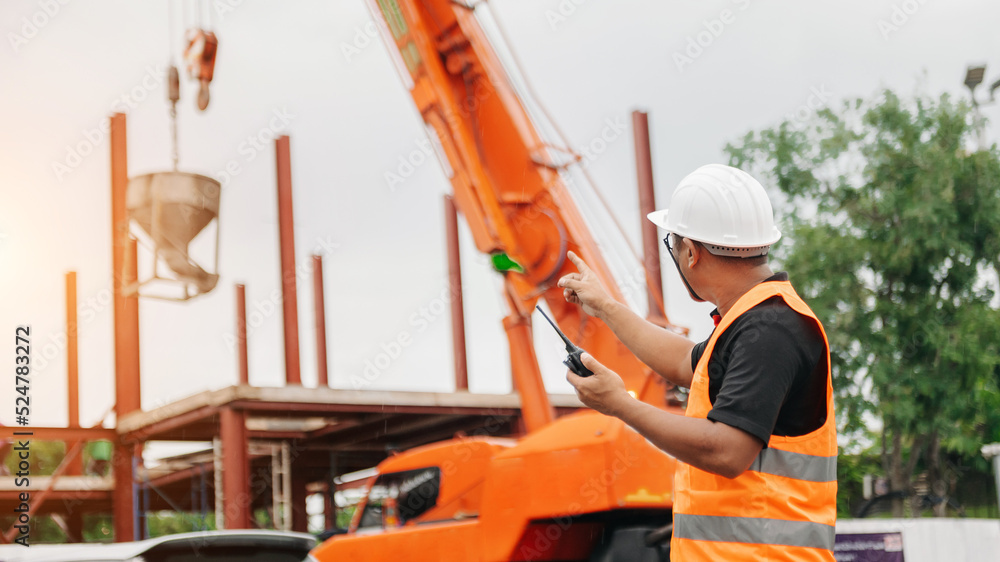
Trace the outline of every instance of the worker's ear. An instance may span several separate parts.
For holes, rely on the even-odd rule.
[[[688,238],[684,238],[682,242],[683,248],[681,255],[682,259],[687,259],[689,268],[693,268],[698,263],[702,260],[705,250],[703,246],[697,242]]]

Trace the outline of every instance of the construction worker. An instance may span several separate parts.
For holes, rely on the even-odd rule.
[[[639,359],[670,382],[691,389],[685,416],[679,416],[640,401],[628,394],[620,377],[586,353],[581,360],[595,375],[584,378],[568,372],[567,377],[586,406],[620,419],[679,461],[674,480],[673,530],[670,558],[685,561],[755,560],[833,561],[836,512],[836,464],[837,450],[828,343],[822,325],[792,287],[786,273],[773,273],[767,263],[770,246],[780,239],[767,194],[759,182],[740,169],[714,164],[699,168],[679,182],[668,209],[650,213],[648,218],[668,234],[663,240],[693,300],[714,303],[715,328],[709,339],[699,344],[650,323],[608,295],[593,272],[572,252],[569,256],[579,271],[559,279],[567,301],[580,304],[586,313],[605,322]]]

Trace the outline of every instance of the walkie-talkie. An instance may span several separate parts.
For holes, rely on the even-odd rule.
[[[568,355],[567,359],[563,362],[572,372],[581,377],[588,377],[594,373],[582,364],[581,356],[584,350],[572,343],[537,304],[536,308],[556,331],[565,344]]]

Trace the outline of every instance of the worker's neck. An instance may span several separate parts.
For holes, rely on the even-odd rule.
[[[765,264],[748,269],[737,277],[733,278],[731,282],[717,288],[715,292],[715,298],[711,301],[716,305],[720,315],[724,318],[739,299],[757,285],[774,274],[768,265]]]

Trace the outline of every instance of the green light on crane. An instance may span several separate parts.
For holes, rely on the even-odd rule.
[[[494,269],[501,273],[505,273],[510,271],[514,271],[518,273],[524,273],[524,268],[503,252],[499,252],[491,255],[491,259]]]

